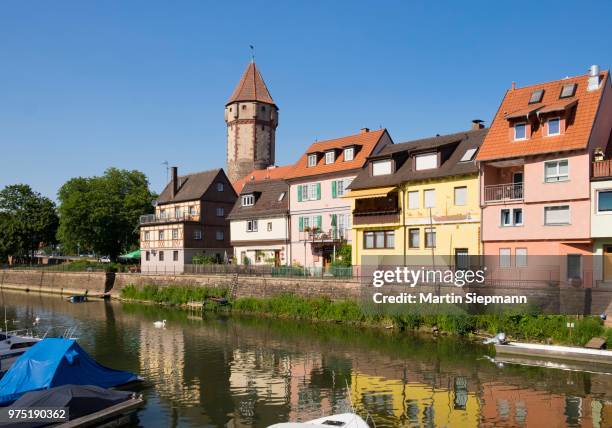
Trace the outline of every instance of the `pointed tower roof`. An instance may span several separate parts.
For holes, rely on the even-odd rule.
[[[275,104],[259,71],[259,70],[254,62],[250,62],[233,92],[226,105],[239,101],[256,101],[274,105]]]

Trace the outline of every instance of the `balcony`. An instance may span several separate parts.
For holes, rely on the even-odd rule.
[[[348,240],[350,231],[346,228],[333,228],[329,230],[325,231],[321,230],[317,228],[301,231],[299,238],[301,241],[316,242],[324,242],[322,243],[331,242],[335,242],[344,241]]]
[[[140,225],[147,225],[162,224],[183,222],[192,221],[196,222],[200,221],[200,214],[185,214],[181,216],[172,216],[174,217],[166,216],[158,216],[154,214],[149,214],[147,215],[140,215]]]
[[[607,159],[609,160],[597,161],[593,162],[593,178],[612,178],[612,159]]]
[[[398,195],[396,191],[386,196],[369,198],[357,199],[355,207],[353,211],[353,221],[355,225],[371,224],[396,223],[400,222],[399,215],[400,211],[398,201]]]
[[[508,184],[489,185],[484,187],[484,203],[499,203],[523,200],[524,195],[523,188],[524,187],[523,183],[513,184],[515,183],[506,183]]]

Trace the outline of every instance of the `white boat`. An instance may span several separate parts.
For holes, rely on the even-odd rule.
[[[332,415],[304,422],[298,422],[278,423],[267,427],[269,428],[331,428],[335,427],[344,428],[370,428],[369,426],[361,417],[354,413],[344,413],[342,414]]]
[[[511,342],[504,344],[495,344],[495,349],[497,354],[511,355],[536,358],[546,358],[560,360],[566,360],[603,365],[612,365],[612,350],[595,349],[574,347],[570,346],[550,345],[527,343]]]
[[[43,338],[34,336],[31,331],[26,330],[20,331],[12,331],[6,332],[0,330],[0,376],[8,370],[19,356],[26,352],[26,350],[38,342]]]

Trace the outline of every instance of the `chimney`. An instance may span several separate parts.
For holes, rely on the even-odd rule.
[[[590,67],[589,74],[588,83],[587,87],[587,91],[595,91],[595,90],[599,89],[600,83],[600,70],[598,65],[593,65]]]
[[[511,90],[515,90],[516,88],[516,82],[514,81],[512,81],[511,88]]]
[[[171,194],[174,199],[178,191],[178,171],[177,167],[171,167]]]
[[[367,133],[371,130],[369,128],[365,127],[363,128],[361,128],[360,131],[361,134]]]
[[[473,119],[472,122],[471,129],[474,130],[482,129],[485,127],[483,121],[479,119]]]

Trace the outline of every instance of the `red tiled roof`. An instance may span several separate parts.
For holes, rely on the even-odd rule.
[[[358,134],[330,140],[320,141],[312,144],[300,158],[292,168],[290,172],[286,177],[288,179],[331,173],[360,168],[366,163],[367,157],[371,155],[374,149],[385,133],[387,133],[386,129],[372,131],[363,131]],[[313,167],[309,167],[307,162],[308,154],[317,152],[322,153],[334,149],[340,150],[349,145],[359,146],[355,152],[353,160],[347,161],[344,160],[344,152],[339,152],[334,162],[330,164],[325,164],[324,156],[320,156],[317,165]]]
[[[240,80],[233,92],[226,105],[239,101],[256,101],[275,105],[275,104],[261,75],[255,63],[251,62],[247,67]]]
[[[244,177],[236,181],[232,184],[236,192],[237,192],[239,195],[246,183],[257,182],[265,180],[273,180],[284,179],[294,165],[286,165],[288,166],[270,167],[266,169],[254,170],[248,174]]]
[[[477,156],[478,161],[507,158],[586,148],[605,85],[608,85],[608,71],[604,71],[599,75],[602,82],[599,89],[591,92],[587,91],[588,75],[584,75],[515,89],[508,90],[493,121],[485,140]],[[575,111],[565,131],[561,135],[553,137],[546,137],[543,133],[543,126],[538,126],[528,139],[519,141],[512,140],[510,130],[512,123],[509,119],[519,116],[529,110],[540,107],[531,117],[536,117],[542,110],[555,111],[571,107],[571,102],[576,102]],[[567,99],[559,99],[562,87],[571,83],[577,83],[575,95]],[[543,88],[544,94],[541,103],[529,105],[529,100],[532,92]]]

